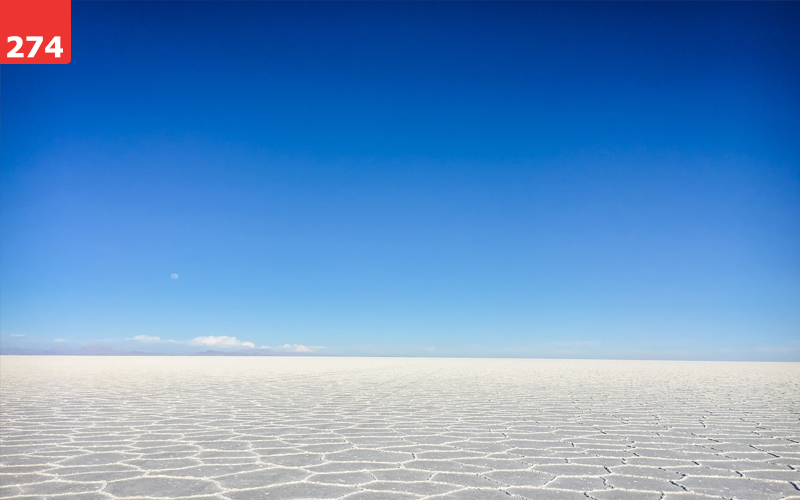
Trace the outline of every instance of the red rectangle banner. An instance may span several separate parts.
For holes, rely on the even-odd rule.
[[[0,40],[4,45],[0,55],[0,64],[68,64],[71,60],[71,0],[0,0]]]

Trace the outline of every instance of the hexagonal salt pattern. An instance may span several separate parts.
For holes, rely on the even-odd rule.
[[[7,498],[102,499],[183,498],[200,500],[313,499],[385,500],[404,499],[651,499],[655,500],[736,499],[800,499],[800,363],[734,363],[465,359],[237,357],[5,357],[0,358],[0,496]]]

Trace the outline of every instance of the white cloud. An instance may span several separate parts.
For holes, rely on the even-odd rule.
[[[27,336],[23,334],[11,334],[10,337],[18,338],[25,337]]]
[[[205,336],[201,337],[196,337],[189,342],[199,344],[211,347],[243,347],[254,348],[255,346],[252,342],[242,341],[238,340],[236,337],[220,336]]]
[[[138,335],[124,340],[137,341],[147,343],[167,343],[180,344],[201,345],[211,347],[239,347],[254,348],[255,346],[252,342],[242,341],[235,337],[223,336],[202,336],[186,341],[167,339],[163,339],[157,336],[145,335]]]
[[[159,342],[161,341],[160,337],[156,336],[142,335],[137,335],[137,336],[130,338],[125,339],[128,340],[132,340],[144,342]]]
[[[267,346],[261,346],[262,349],[271,349],[277,352],[310,352],[313,350],[306,346],[298,344],[285,344],[282,346],[273,347]]]
[[[60,338],[56,338],[58,339],[54,339],[53,342],[66,342],[66,339]]]

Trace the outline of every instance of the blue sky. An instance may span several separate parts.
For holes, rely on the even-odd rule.
[[[4,348],[75,348],[89,344],[156,352],[191,352],[212,348],[306,350],[323,354],[800,360],[800,31],[800,5],[793,3],[439,3],[73,2],[71,65],[4,66],[0,75],[0,276],[0,342]]]

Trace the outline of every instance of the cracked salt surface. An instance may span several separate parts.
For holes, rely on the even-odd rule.
[[[127,498],[190,498],[196,500],[317,499],[382,500],[409,499],[688,500],[713,499],[800,499],[800,363],[757,363],[385,358],[251,358],[2,356],[0,364],[0,497],[75,500]]]

